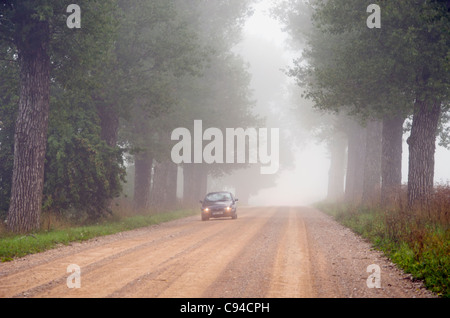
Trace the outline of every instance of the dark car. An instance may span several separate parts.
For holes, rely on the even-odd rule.
[[[199,202],[202,204],[201,211],[201,216],[203,221],[207,221],[211,218],[230,217],[237,219],[236,202],[238,199],[233,197],[232,193],[223,191],[224,192],[213,192],[209,193],[205,196],[204,200]]]

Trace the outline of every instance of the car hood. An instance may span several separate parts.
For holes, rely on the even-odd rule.
[[[217,208],[215,207],[219,208],[229,206],[233,204],[234,203],[230,200],[231,201],[212,201],[214,202],[205,201],[202,205],[202,207]]]

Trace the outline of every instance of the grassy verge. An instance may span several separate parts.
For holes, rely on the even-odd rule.
[[[161,223],[193,215],[198,211],[188,210],[180,210],[176,211],[147,215],[141,215],[126,217],[96,225],[69,227],[61,229],[44,230],[30,235],[13,235],[6,233],[1,234],[0,239],[0,262],[12,261],[15,258],[22,257],[26,255],[41,252],[50,249],[60,245],[67,245],[73,242],[82,242],[93,238],[144,227]]]
[[[444,214],[439,211],[413,212],[402,209],[388,210],[375,207],[350,206],[343,204],[320,204],[316,207],[331,215],[339,222],[370,241],[374,247],[382,251],[396,264],[406,272],[411,274],[416,279],[423,280],[428,289],[445,298],[450,298],[450,230],[448,217],[449,209]]]

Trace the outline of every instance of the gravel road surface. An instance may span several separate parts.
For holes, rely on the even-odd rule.
[[[418,282],[413,282],[409,276],[403,273],[379,252],[372,249],[371,245],[321,212],[311,208],[295,207],[239,207],[237,219],[218,219],[202,222],[199,215],[158,225],[61,247],[6,263],[0,264],[0,298],[17,297],[57,298],[64,297],[90,297],[207,298],[352,298],[392,298],[435,297]],[[367,272],[369,265],[376,265],[380,272]],[[73,263],[80,271],[67,271]]]

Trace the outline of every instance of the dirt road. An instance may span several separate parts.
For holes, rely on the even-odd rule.
[[[0,297],[165,297],[200,298],[243,297],[247,298],[346,297],[433,297],[419,283],[413,282],[377,251],[372,250],[369,244],[319,211],[310,208],[267,207],[263,208],[239,208],[239,219],[217,219],[204,222],[197,216],[67,246],[0,265]],[[379,265],[381,288],[368,288],[367,280],[371,274],[366,270],[372,264]],[[66,270],[71,263],[79,267],[79,281],[76,272]],[[79,288],[68,288],[75,282],[79,282]]]

